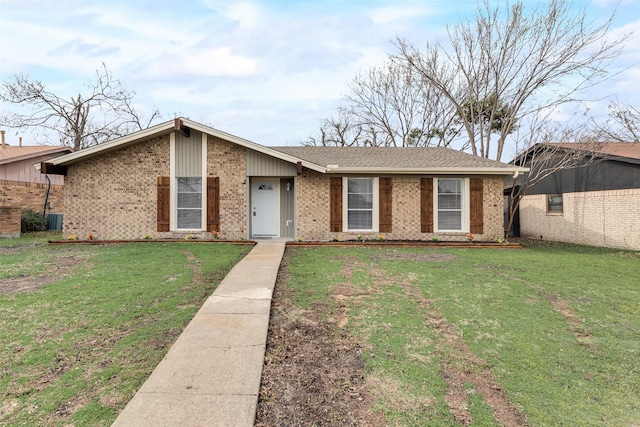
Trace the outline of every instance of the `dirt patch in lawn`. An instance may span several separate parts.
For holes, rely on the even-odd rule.
[[[23,292],[37,289],[70,276],[77,265],[86,262],[86,258],[82,257],[78,257],[71,255],[57,256],[47,263],[46,274],[33,275],[29,274],[20,275],[15,277],[5,278],[0,282],[0,294],[9,294]],[[13,247],[3,249],[15,249]]]
[[[308,425],[325,426],[384,425],[384,418],[372,410],[372,400],[365,388],[363,349],[362,344],[345,333],[333,321],[323,319],[330,317],[329,307],[318,304],[306,311],[294,307],[290,302],[292,293],[283,282],[282,278],[287,275],[287,264],[291,254],[285,254],[280,270],[279,279],[274,292],[265,359],[256,420],[256,426],[304,426]]]

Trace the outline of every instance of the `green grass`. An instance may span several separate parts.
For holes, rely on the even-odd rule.
[[[507,401],[525,415],[531,426],[563,425],[580,426],[631,426],[640,424],[640,253],[568,245],[546,244],[520,250],[480,249],[351,249],[319,248],[296,251],[289,267],[291,285],[298,305],[308,309],[319,302],[330,309],[335,293],[346,293],[350,304],[348,330],[353,336],[366,340],[366,373],[377,410],[381,411],[391,425],[459,426],[445,398],[448,386],[444,366],[450,366],[467,376],[462,388],[468,398],[466,410],[475,426],[499,425],[473,377],[492,378],[505,391]],[[460,348],[466,349],[467,357],[461,357]]]
[[[84,245],[50,246],[43,244],[44,236],[2,242],[0,249],[0,281],[2,285],[48,283],[30,290],[0,294],[0,394],[2,402],[0,424],[19,425],[109,425],[148,376],[207,297],[211,294],[228,271],[251,247],[219,244],[159,243],[94,246]]]

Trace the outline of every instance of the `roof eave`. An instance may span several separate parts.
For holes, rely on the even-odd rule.
[[[64,151],[69,151],[71,148],[65,146],[63,147],[54,147],[49,150],[45,150],[33,153],[18,156],[5,159],[0,159],[0,164],[5,164],[17,162],[34,158],[48,155],[53,154]]]
[[[102,153],[125,147],[130,144],[142,139],[165,133],[174,129],[173,121],[154,126],[104,143],[76,151],[67,155],[61,156],[54,159],[49,163],[56,165],[60,165],[67,166],[81,160],[90,158]]]
[[[460,167],[438,168],[386,168],[364,167],[339,167],[327,168],[327,174],[374,174],[379,175],[383,174],[398,175],[510,175],[528,172],[528,168],[514,166],[511,168],[500,168],[482,167],[468,168]]]

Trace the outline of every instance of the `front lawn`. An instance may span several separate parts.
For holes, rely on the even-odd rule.
[[[84,245],[48,246],[45,237],[1,241],[0,248],[0,425],[110,425],[165,354],[183,329],[230,268],[250,250],[251,246],[235,246],[223,244],[154,243],[94,246]]]
[[[281,299],[287,299],[292,305],[273,313],[258,419],[260,425],[270,425],[272,420],[313,423],[313,417],[302,418],[299,402],[320,402],[318,411],[337,420],[333,425],[347,425],[349,420],[382,418],[387,425],[444,426],[469,425],[484,426],[517,425],[640,426],[640,253],[564,245],[541,245],[520,250],[480,249],[432,249],[318,248],[289,250],[286,257],[287,268],[276,288]],[[359,356],[362,360],[363,387],[352,369],[323,391],[321,381],[310,381],[298,390],[285,384],[305,375],[320,379]],[[310,346],[323,325],[329,325],[330,332],[322,332],[322,345]],[[326,340],[332,340],[333,354],[325,357]],[[315,387],[314,396],[308,396],[303,388]],[[317,397],[324,392],[334,394],[331,399]]]

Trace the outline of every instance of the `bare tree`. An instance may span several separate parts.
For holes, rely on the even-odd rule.
[[[617,102],[611,102],[608,109],[609,119],[602,123],[593,122],[600,137],[610,141],[625,142],[640,142],[640,109],[631,105],[627,105]]]
[[[505,183],[509,198],[508,209],[508,219],[505,229],[505,238],[511,229],[521,201],[531,188],[553,174],[563,170],[585,167],[603,160],[604,156],[598,153],[608,144],[600,138],[601,134],[595,129],[586,125],[593,121],[586,112],[567,123],[556,123],[550,120],[549,115],[539,115],[528,121],[526,127],[514,137],[521,146],[519,153],[512,162],[515,165],[529,168],[529,172],[509,179]]]
[[[67,145],[77,150],[91,146],[149,127],[161,114],[154,108],[148,121],[134,108],[133,101],[136,92],[128,91],[120,81],[114,77],[103,62],[102,68],[96,71],[95,79],[85,85],[86,90],[71,97],[64,97],[47,90],[42,82],[29,79],[28,75],[15,75],[13,79],[2,84],[0,98],[4,102],[25,108],[26,113],[7,113],[0,115],[0,124],[14,128],[30,128],[44,133],[45,142]],[[48,132],[52,130],[59,140],[54,142]]]
[[[507,3],[503,12],[504,3],[485,0],[476,13],[475,19],[460,23],[448,29],[448,43],[428,43],[422,51],[403,39],[397,39],[399,53],[393,57],[398,64],[403,64],[419,75],[452,103],[462,121],[472,152],[479,156],[501,160],[507,138],[520,121],[543,110],[557,107],[563,104],[577,101],[584,90],[604,81],[608,75],[607,67],[619,54],[621,47],[630,38],[629,34],[616,39],[610,38],[609,31],[613,15],[600,25],[587,21],[585,10],[574,14],[571,2],[563,0],[542,1],[532,12],[526,12],[522,1]],[[494,148],[492,138],[495,134],[497,140]],[[500,127],[495,126],[496,120],[500,120]]]
[[[343,100],[343,106],[339,107],[337,114],[323,121],[320,130],[320,138],[311,138],[303,144],[320,145],[400,146],[448,146],[460,130],[460,126],[455,120],[455,110],[447,99],[421,78],[406,67],[390,61],[381,67],[374,67],[354,78],[349,85],[349,90]]]

